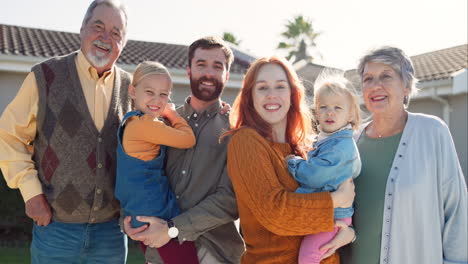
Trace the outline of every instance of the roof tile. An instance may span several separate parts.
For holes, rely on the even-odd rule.
[[[10,25],[0,24],[0,54],[31,56],[51,57],[64,55],[79,49],[80,45],[79,34],[73,33],[31,28]],[[129,40],[117,62],[123,64],[135,65],[145,60],[159,61],[167,67],[172,68],[185,69],[187,66],[188,46],[175,44]],[[235,56],[235,60],[231,67],[231,73],[245,73],[251,63],[255,58],[232,47]]]

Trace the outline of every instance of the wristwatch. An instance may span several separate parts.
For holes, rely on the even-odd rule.
[[[173,221],[172,220],[168,220],[167,223],[169,229],[168,230],[168,236],[172,238],[176,238],[178,236],[179,232],[178,228],[176,227],[175,226]]]

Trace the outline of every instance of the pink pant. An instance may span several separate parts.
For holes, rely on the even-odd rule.
[[[320,251],[319,248],[327,243],[333,239],[338,231],[339,231],[339,227],[335,227],[332,232],[324,232],[305,236],[301,244],[298,260],[299,264],[320,264],[320,259],[327,251]],[[347,225],[351,225],[352,219],[350,218],[339,219],[347,224]]]

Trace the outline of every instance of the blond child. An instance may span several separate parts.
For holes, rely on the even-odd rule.
[[[354,92],[348,81],[343,76],[326,74],[320,76],[314,86],[314,105],[316,118],[319,133],[311,151],[307,154],[307,160],[292,155],[286,158],[289,171],[301,186],[295,192],[302,193],[307,193],[328,191],[332,192],[337,190],[338,186],[346,180],[357,177],[360,172],[361,163],[357,147],[353,137],[353,130],[357,129],[360,122],[360,116],[359,105]],[[304,237],[299,254],[299,264],[320,263],[321,258],[326,252],[321,251],[320,248],[334,238],[340,227],[335,227],[334,231],[308,235]],[[334,208],[334,218],[350,225],[354,209],[350,208]]]
[[[172,82],[169,72],[161,63],[146,61],[139,64],[134,73],[132,83],[129,87],[129,95],[133,99],[136,110],[126,114],[118,130],[117,165],[117,178],[115,193],[121,204],[122,211],[125,216],[131,216],[131,223],[134,228],[147,224],[137,221],[135,216],[155,216],[167,220],[170,228],[171,219],[180,213],[174,193],[170,190],[167,178],[164,173],[164,160],[167,146],[178,148],[192,148],[195,143],[195,137],[191,128],[187,123],[175,110],[174,104],[168,103],[172,86]],[[165,263],[198,263],[196,252],[193,242],[188,241],[180,244],[174,239],[157,250]],[[175,238],[178,234],[169,232],[170,238]],[[170,125],[166,125],[161,118],[169,120]]]

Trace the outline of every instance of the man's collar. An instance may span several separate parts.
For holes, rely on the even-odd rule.
[[[218,113],[222,108],[221,101],[218,99],[217,101],[213,103],[209,106],[201,113],[196,113],[200,115],[206,114],[210,115]],[[188,96],[185,100],[185,102],[183,108],[183,113],[182,111],[183,116],[191,116],[196,112],[190,104],[191,96]]]

